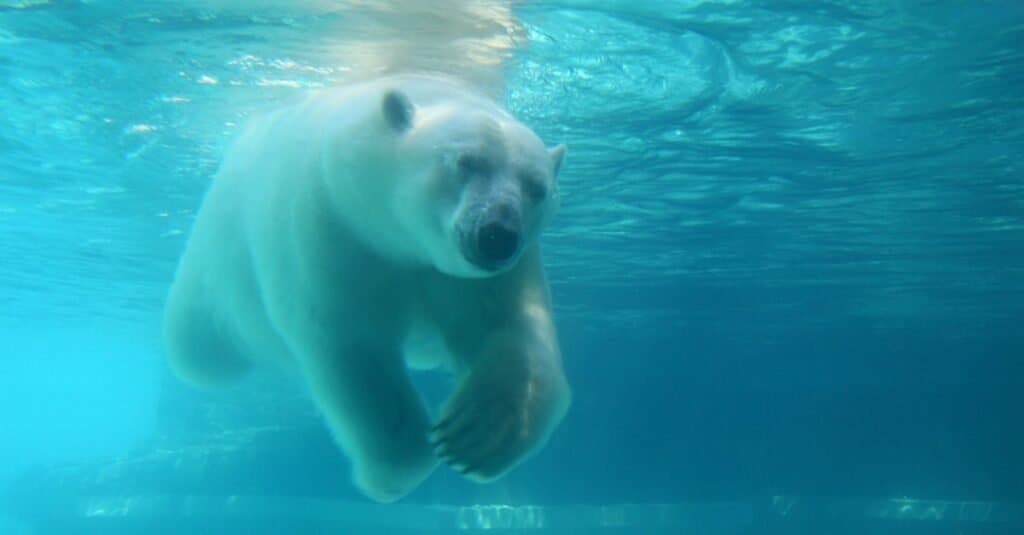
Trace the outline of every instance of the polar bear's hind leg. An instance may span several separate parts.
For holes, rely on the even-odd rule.
[[[172,289],[164,319],[164,338],[170,366],[177,376],[197,386],[204,387],[215,387],[231,383],[243,377],[252,368],[249,360],[239,352],[236,344],[232,342],[230,334],[225,331],[204,307],[191,304],[180,296],[180,287]]]

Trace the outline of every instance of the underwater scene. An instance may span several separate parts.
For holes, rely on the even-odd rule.
[[[561,534],[1024,534],[1024,27],[1024,3],[1016,1],[784,0],[0,0],[0,534],[556,533]]]

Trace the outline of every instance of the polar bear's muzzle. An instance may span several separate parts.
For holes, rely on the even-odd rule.
[[[489,271],[498,271],[512,265],[518,257],[522,246],[522,231],[521,218],[517,205],[510,203],[498,203],[490,206],[480,212],[475,224],[471,225],[463,235],[461,241],[464,256],[473,264],[482,269]]]
[[[510,225],[504,221],[489,221],[479,228],[477,234],[477,248],[483,260],[487,262],[501,264],[507,262],[515,256],[518,250],[519,238],[518,228]]]

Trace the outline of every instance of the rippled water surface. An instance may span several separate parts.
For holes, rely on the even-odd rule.
[[[589,287],[755,286],[780,292],[772,306],[798,306],[810,287],[849,293],[844,314],[1010,316],[1020,313],[1022,222],[1020,168],[1016,155],[1021,146],[1021,9],[1010,3],[988,3],[963,10],[958,3],[829,2],[810,9],[797,3],[722,2],[633,3],[629,2],[537,2],[513,9],[517,27],[473,28],[518,39],[506,65],[508,106],[550,140],[568,142],[573,152],[564,177],[565,206],[546,242],[555,281]],[[7,314],[80,315],[102,303],[103,313],[117,316],[155,311],[194,210],[227,140],[247,115],[301,91],[343,81],[359,53],[346,53],[348,44],[374,38],[369,28],[403,24],[400,16],[346,3],[9,2],[0,13],[5,122],[0,137],[5,194],[0,199],[4,254],[13,259],[3,273]]]

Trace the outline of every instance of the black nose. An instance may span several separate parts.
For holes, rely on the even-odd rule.
[[[519,234],[517,229],[501,221],[493,221],[484,224],[479,228],[477,236],[477,248],[482,258],[489,263],[502,263],[508,261],[516,255],[519,245]]]

